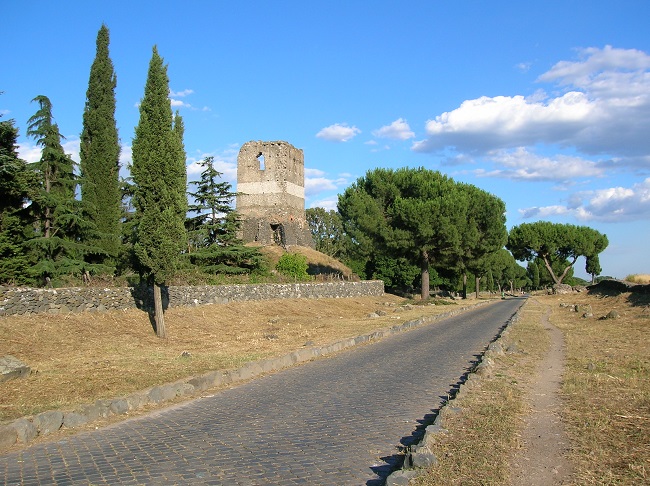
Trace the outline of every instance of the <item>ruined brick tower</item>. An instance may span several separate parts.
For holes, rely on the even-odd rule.
[[[237,162],[237,186],[236,209],[242,220],[241,237],[244,242],[258,242],[262,244],[295,245],[314,247],[313,239],[305,218],[304,175],[304,152],[283,141],[266,142],[258,141],[251,141],[244,144],[240,150]]]

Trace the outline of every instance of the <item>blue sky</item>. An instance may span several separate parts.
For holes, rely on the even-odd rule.
[[[211,154],[227,180],[236,183],[236,156],[242,144],[251,140],[284,140],[305,151],[307,207],[335,208],[338,194],[369,170],[379,167],[426,167],[494,193],[506,202],[508,227],[537,220],[586,225],[607,234],[611,244],[601,256],[603,274],[621,278],[633,273],[650,273],[650,29],[650,1],[571,0],[524,3],[517,1],[284,1],[121,1],[38,1],[5,3],[2,10],[4,43],[0,53],[0,111],[4,119],[13,118],[20,130],[20,154],[28,161],[38,160],[40,153],[25,135],[27,119],[38,109],[31,99],[42,94],[49,97],[68,152],[78,161],[78,142],[90,66],[95,56],[95,39],[102,22],[110,29],[110,52],[117,76],[117,118],[124,167],[130,160],[130,151],[153,45],[168,65],[172,103],[184,117],[189,181],[198,179],[196,162]],[[584,277],[584,260],[577,261],[576,274]]]

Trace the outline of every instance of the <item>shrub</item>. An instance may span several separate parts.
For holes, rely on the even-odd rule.
[[[307,258],[303,255],[295,253],[285,253],[280,258],[276,266],[276,270],[286,276],[298,280],[308,280],[309,276],[307,272],[308,267]]]

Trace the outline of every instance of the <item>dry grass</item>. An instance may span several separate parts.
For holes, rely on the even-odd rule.
[[[650,274],[634,274],[626,277],[625,280],[626,281],[633,283],[642,284],[650,284]]]
[[[523,310],[521,320],[510,327],[508,342],[515,342],[521,353],[504,355],[495,358],[495,373],[490,377],[479,380],[466,392],[461,393],[451,405],[456,412],[445,411],[443,425],[447,432],[436,436],[429,446],[440,462],[438,466],[431,468],[413,483],[420,486],[447,484],[458,485],[498,485],[507,484],[509,479],[509,461],[512,451],[516,448],[521,419],[525,411],[524,388],[537,363],[549,345],[549,338],[540,323],[540,318],[546,307],[535,300],[529,300]]]
[[[590,303],[595,318],[585,319],[556,305],[552,317],[553,323],[562,329],[565,335],[568,349],[568,364],[565,376],[563,390],[567,405],[565,412],[567,429],[573,444],[571,458],[577,470],[575,478],[576,484],[638,484],[650,482],[650,312],[648,295],[626,294],[615,296],[588,296],[581,294],[563,299],[570,303]],[[620,318],[613,320],[597,320],[611,310],[618,310]]]
[[[161,341],[154,334],[147,314],[137,310],[61,315],[10,316],[0,318],[0,356],[12,355],[30,365],[33,372],[28,379],[0,383],[0,422],[54,408],[66,408],[104,398],[114,397],[211,370],[235,368],[247,361],[284,354],[302,347],[308,342],[320,345],[394,325],[405,320],[449,311],[449,306],[425,306],[399,313],[393,313],[393,307],[404,302],[401,298],[387,294],[381,297],[339,299],[281,300],[258,302],[238,302],[221,305],[169,309],[165,314],[169,338]],[[379,309],[387,311],[387,316],[370,319],[366,315]],[[189,352],[190,357],[181,356],[184,351]]]
[[[523,310],[523,319],[513,326],[510,335],[525,353],[517,355],[507,355],[496,360],[496,373],[491,379],[483,379],[453,402],[453,407],[461,407],[459,413],[445,415],[443,425],[449,433],[438,436],[432,449],[441,463],[415,482],[419,485],[457,484],[469,485],[507,484],[509,479],[508,459],[517,446],[516,437],[524,409],[522,388],[530,379],[529,374],[548,346],[548,337],[539,322],[544,309],[551,308],[550,321],[564,332],[567,348],[567,363],[563,386],[564,407],[561,414],[572,445],[570,457],[574,470],[573,484],[623,485],[650,484],[650,478],[650,302],[650,296],[642,294],[625,294],[611,296],[582,293],[560,296],[541,296],[529,300]],[[570,307],[560,307],[560,303],[590,305],[594,316],[584,319],[581,313],[572,312]],[[613,310],[619,311],[620,317],[614,320],[599,319]]]

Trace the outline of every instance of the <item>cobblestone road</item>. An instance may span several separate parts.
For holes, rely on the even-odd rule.
[[[80,484],[87,485],[203,485],[380,485],[398,459],[399,447],[411,443],[419,425],[431,417],[446,395],[524,300],[510,299],[492,304],[348,351],[257,379],[245,384],[178,406],[91,432],[86,432],[55,442],[37,445],[20,452],[0,456],[0,481],[10,485]]]

